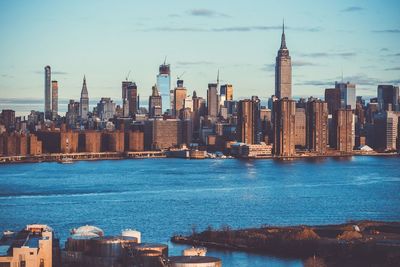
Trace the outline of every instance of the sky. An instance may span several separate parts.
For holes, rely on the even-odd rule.
[[[377,84],[400,84],[400,0],[377,1],[356,1],[346,0],[326,1],[208,0],[130,1],[78,0],[64,1],[30,0],[0,0],[0,98],[44,99],[44,67],[49,64],[52,68],[52,79],[59,81],[59,99],[79,99],[83,76],[86,75],[90,101],[110,96],[117,103],[121,103],[121,83],[130,71],[129,79],[135,81],[142,101],[151,94],[151,86],[155,84],[158,67],[166,58],[171,67],[173,84],[182,73],[189,93],[196,89],[198,95],[206,97],[207,83],[215,81],[219,68],[221,82],[233,83],[235,100],[258,95],[263,101],[274,93],[274,70],[275,58],[280,45],[282,22],[284,18],[286,29],[286,40],[293,64],[293,96],[310,96],[323,97],[324,89],[334,86],[334,82],[343,80],[357,83],[357,94],[369,97],[376,95]]]

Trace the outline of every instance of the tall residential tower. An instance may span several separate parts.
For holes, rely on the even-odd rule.
[[[49,119],[50,120],[52,116],[51,105],[51,67],[49,66],[45,66],[45,86],[44,90],[45,100],[45,105],[44,109],[45,115],[45,119]]]

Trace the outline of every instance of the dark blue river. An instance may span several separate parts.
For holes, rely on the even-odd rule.
[[[70,164],[47,163],[0,165],[0,230],[21,228],[30,223],[45,223],[54,228],[63,245],[70,229],[86,224],[100,226],[108,235],[119,234],[122,229],[133,228],[141,231],[143,242],[167,242],[173,234],[190,232],[193,225],[200,231],[210,225],[217,228],[227,224],[234,228],[253,227],[264,225],[329,224],[361,219],[400,221],[400,157],[350,157],[352,158],[284,161],[264,160],[244,161],[231,159],[219,160],[148,159],[141,160],[83,161]],[[246,253],[209,250],[208,254],[222,258],[223,266],[303,266],[301,260],[288,260]],[[179,254],[183,247],[170,244],[170,254]]]

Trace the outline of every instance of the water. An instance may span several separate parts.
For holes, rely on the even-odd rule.
[[[73,164],[48,163],[0,165],[0,229],[18,229],[35,222],[48,224],[55,229],[63,244],[71,229],[86,224],[92,224],[100,227],[108,234],[119,234],[122,229],[135,228],[140,231],[144,242],[167,242],[174,233],[189,233],[194,224],[198,230],[204,230],[209,224],[216,228],[227,224],[235,228],[259,226],[265,224],[277,225],[341,223],[349,220],[366,219],[400,221],[400,157],[353,157],[339,159],[279,161],[267,160],[243,161],[239,160],[204,160],[158,159],[77,162]],[[228,252],[211,250],[208,254],[222,258],[224,266],[302,266],[301,260],[289,260],[238,252]],[[180,254],[182,247],[169,243],[171,254]]]

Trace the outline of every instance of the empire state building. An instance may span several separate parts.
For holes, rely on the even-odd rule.
[[[284,23],[283,25],[281,41],[281,45],[276,58],[275,73],[275,95],[280,99],[287,97],[287,98],[292,99],[292,75],[291,71],[292,69],[291,62],[291,58],[289,54],[289,51],[286,46],[284,27]]]

